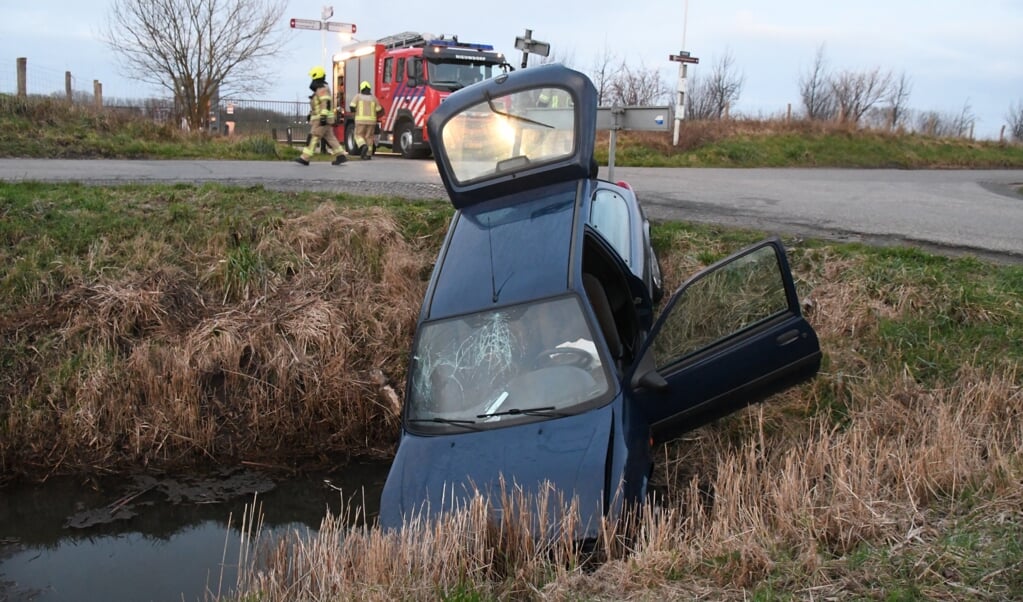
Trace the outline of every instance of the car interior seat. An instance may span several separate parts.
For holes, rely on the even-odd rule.
[[[583,283],[586,294],[595,312],[598,322],[614,361],[616,368],[620,371],[622,367],[622,361],[624,350],[610,303],[603,285],[597,277],[590,273],[583,273]]]

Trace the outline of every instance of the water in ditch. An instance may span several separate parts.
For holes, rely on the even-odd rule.
[[[314,533],[328,512],[338,515],[348,508],[365,506],[365,513],[374,521],[389,462],[356,462],[335,471],[284,477],[275,472],[246,468],[201,475],[173,476],[136,475],[116,478],[53,478],[40,485],[13,485],[0,489],[0,602],[185,601],[211,599],[235,589],[242,520],[247,506],[261,508],[264,531]]]

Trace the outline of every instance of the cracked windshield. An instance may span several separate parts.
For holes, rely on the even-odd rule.
[[[608,378],[577,296],[568,296],[493,310],[423,325],[413,359],[409,421],[416,422],[488,423],[510,416],[557,416],[574,412],[579,404],[598,399],[610,390]]]
[[[575,143],[575,111],[568,91],[560,88],[542,88],[529,90],[491,99],[468,108],[448,121],[443,127],[442,138],[455,178],[461,183],[497,175],[502,175],[570,156],[573,152]]]

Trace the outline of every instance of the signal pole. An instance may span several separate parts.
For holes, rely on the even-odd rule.
[[[691,56],[690,52],[685,50],[688,13],[688,0],[685,0],[682,43],[682,50],[676,55],[669,55],[669,60],[680,63],[679,67],[679,71],[673,135],[673,145],[677,147],[679,140],[680,125],[685,116],[685,97],[687,82],[687,68],[688,64],[698,64],[699,59]]]

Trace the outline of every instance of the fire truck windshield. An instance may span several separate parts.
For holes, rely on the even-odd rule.
[[[499,74],[503,72],[499,64],[483,62],[469,62],[446,59],[441,60],[436,59],[428,61],[428,84],[432,87],[444,91],[454,91]]]

